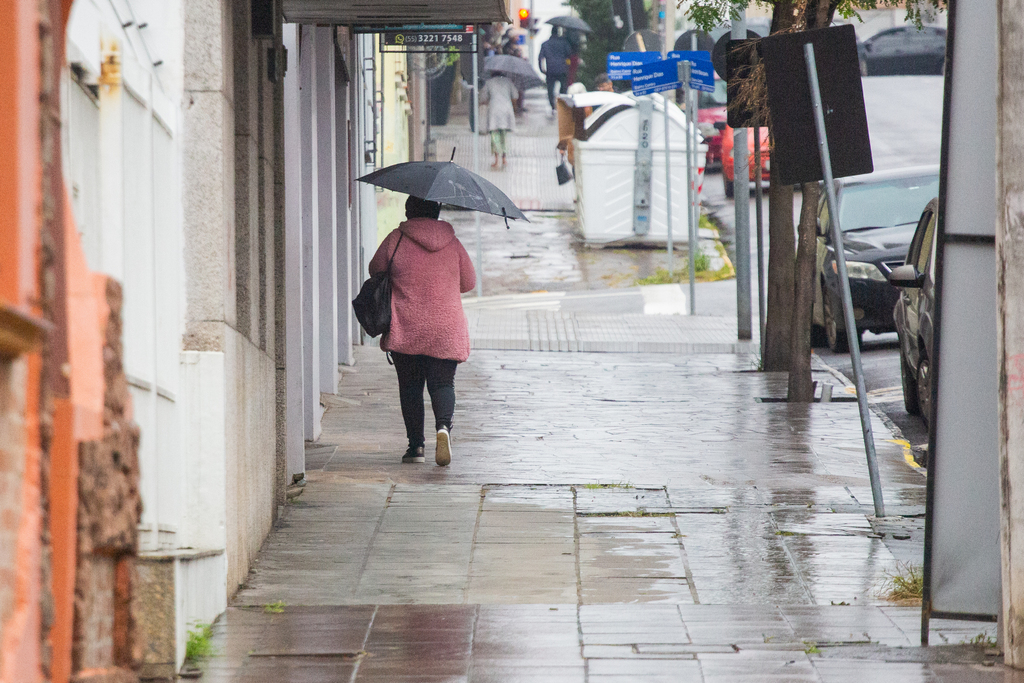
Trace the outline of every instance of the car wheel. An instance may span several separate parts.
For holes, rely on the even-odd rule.
[[[917,391],[918,401],[920,408],[920,414],[925,424],[928,425],[930,421],[930,412],[931,390],[930,384],[931,378],[930,367],[930,363],[927,357],[922,353],[917,372]]]
[[[734,182],[729,180],[724,179],[723,175],[724,191],[726,198],[734,198]]]
[[[847,333],[843,330],[839,329],[837,319],[833,310],[833,304],[830,296],[826,289],[823,293],[822,301],[823,303],[823,310],[824,326],[828,345],[831,350],[837,353],[844,353],[848,351],[848,342]]]
[[[905,407],[907,413],[911,415],[921,415],[921,408],[919,400],[919,390],[916,372],[912,370],[901,352],[900,354],[902,387]]]

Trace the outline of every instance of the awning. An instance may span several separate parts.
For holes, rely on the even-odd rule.
[[[283,0],[283,10],[285,21],[294,23],[347,25],[372,27],[399,26],[414,24],[472,24],[498,22],[509,22],[506,0],[423,0],[417,1],[403,0]]]

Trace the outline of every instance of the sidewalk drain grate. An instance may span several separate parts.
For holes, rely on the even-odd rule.
[[[764,403],[788,403],[789,401],[787,397],[754,397],[755,402]],[[857,403],[857,397],[848,395],[833,395],[831,399],[831,403]],[[822,403],[818,400],[815,400],[814,403]]]

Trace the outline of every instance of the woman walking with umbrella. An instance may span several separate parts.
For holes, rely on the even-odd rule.
[[[491,150],[494,155],[494,161],[491,168],[495,170],[506,168],[509,136],[515,130],[515,105],[520,93],[510,78],[499,72],[494,72],[493,76],[487,80],[480,94],[480,103],[488,105],[486,124],[490,133]]]
[[[406,162],[380,169],[357,180],[410,195],[406,203],[406,220],[385,238],[368,266],[373,277],[386,272],[391,293],[381,296],[390,314],[380,346],[391,355],[398,375],[400,400],[409,446],[402,458],[403,463],[424,462],[424,383],[430,395],[436,430],[435,462],[441,466],[449,465],[452,455],[451,430],[455,404],[454,378],[458,363],[468,360],[470,345],[467,323],[459,294],[472,290],[477,281],[472,262],[450,224],[438,219],[442,202],[511,219],[525,219],[525,215],[494,185],[453,162]]]
[[[381,348],[390,353],[398,376],[400,401],[409,446],[402,459],[403,464],[424,462],[424,383],[428,391],[435,420],[436,440],[435,462],[441,466],[449,465],[451,458],[451,433],[455,402],[454,379],[458,363],[467,361],[470,350],[470,338],[459,294],[473,290],[476,277],[472,262],[450,224],[439,220],[440,204],[410,196],[406,203],[406,220],[383,241],[368,266],[371,276],[390,268],[392,317],[389,329],[381,338]]]

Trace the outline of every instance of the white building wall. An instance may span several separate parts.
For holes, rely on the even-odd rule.
[[[285,236],[284,240],[286,317],[286,384],[287,408],[286,425],[287,481],[291,483],[305,473],[304,442],[304,408],[309,404],[304,390],[303,353],[304,348],[302,246],[302,197],[301,140],[299,118],[300,106],[298,24],[284,24],[283,39],[288,61],[284,84],[285,188]]]
[[[176,607],[172,623],[156,626],[172,630],[168,667],[181,666],[187,632],[197,621],[210,622],[225,609],[227,598],[226,403],[224,353],[182,352],[186,307],[182,169],[183,137],[182,133],[184,0],[75,0],[68,25],[67,68],[63,84],[64,163],[74,215],[90,268],[121,281],[124,293],[124,354],[135,419],[141,428],[140,465],[143,506],[140,539],[142,560],[173,564],[173,585],[165,586]],[[253,428],[254,438],[273,441],[273,406],[266,424]],[[268,417],[265,404],[258,407],[260,419]],[[146,615],[146,596],[143,591],[140,613]]]

